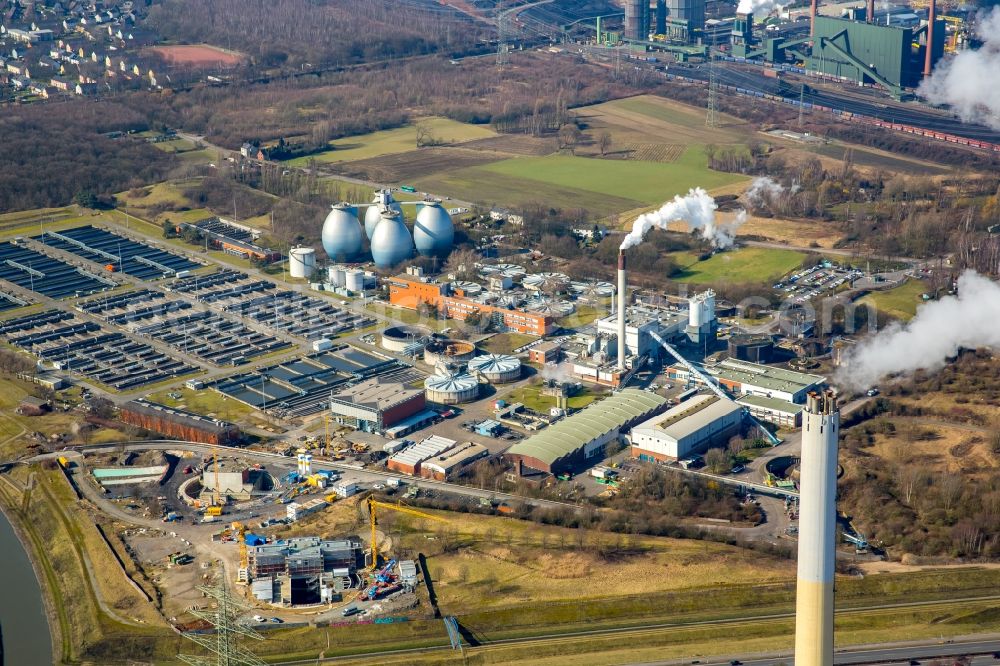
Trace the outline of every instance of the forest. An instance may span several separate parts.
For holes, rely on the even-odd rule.
[[[321,0],[162,0],[149,9],[148,24],[166,39],[183,43],[207,43],[245,53],[259,67],[316,67],[377,61],[431,53],[448,53],[468,50],[484,36],[483,28],[457,12],[443,6],[410,4],[383,0],[355,0],[348,2]]]
[[[146,129],[149,125],[142,115],[116,102],[74,101],[65,103],[9,108],[0,113],[0,136],[4,136],[4,148],[0,152],[0,211],[67,205],[80,193],[105,194],[124,190],[131,186],[165,179],[175,162],[172,157],[127,132]],[[120,136],[108,136],[113,132],[126,132]]]

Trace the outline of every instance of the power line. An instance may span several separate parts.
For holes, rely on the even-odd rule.
[[[714,54],[709,53],[709,84],[707,105],[706,124],[709,127],[717,127],[718,123],[717,112],[719,85],[715,62]]]
[[[502,72],[508,61],[508,27],[507,22],[508,18],[503,6],[503,0],[499,0],[497,4],[497,27],[498,33],[496,63],[497,70]]]
[[[240,615],[251,609],[232,597],[224,579],[214,586],[201,586],[197,588],[216,601],[216,609],[190,611],[193,615],[215,626],[215,635],[190,632],[183,632],[182,636],[210,652],[213,656],[177,655],[181,661],[192,666],[267,666],[267,663],[237,643],[240,636],[257,640],[264,640],[263,636],[250,627],[245,621],[240,619]]]

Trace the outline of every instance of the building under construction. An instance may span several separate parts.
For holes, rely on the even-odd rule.
[[[247,547],[248,576],[253,596],[259,601],[289,605],[314,604],[331,600],[333,592],[352,587],[351,578],[363,564],[362,542],[355,537],[337,540],[326,540],[315,537],[302,537]]]

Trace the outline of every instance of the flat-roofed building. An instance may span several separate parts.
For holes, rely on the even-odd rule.
[[[780,399],[791,403],[802,404],[810,391],[817,390],[827,380],[823,376],[799,372],[783,368],[731,359],[727,359],[717,364],[706,366],[704,371],[718,379],[718,383],[737,396],[750,395]],[[680,366],[672,366],[668,372],[669,377],[682,381],[699,381],[690,372]]]
[[[461,473],[462,469],[468,465],[489,455],[489,450],[484,446],[471,442],[464,442],[438,455],[425,460],[420,465],[420,476],[442,481],[447,480]]]
[[[779,426],[792,428],[801,426],[801,417],[804,406],[797,403],[791,403],[780,399],[754,395],[746,395],[739,398],[737,402],[745,407],[750,414],[756,418]]]
[[[642,460],[657,461],[676,460],[705,449],[711,445],[724,442],[739,432],[742,419],[742,408],[736,403],[713,394],[695,396],[665,412],[632,428],[631,433],[631,455]]]
[[[397,381],[376,377],[356,384],[332,395],[330,399],[330,411],[339,423],[349,425],[365,432],[382,432],[407,418],[424,411],[426,403],[425,394],[422,388],[409,387]]]
[[[459,442],[437,435],[432,435],[416,445],[406,448],[390,457],[387,462],[387,468],[392,471],[415,476],[420,474],[421,466],[424,462],[436,457],[440,457],[446,452],[454,448]]]

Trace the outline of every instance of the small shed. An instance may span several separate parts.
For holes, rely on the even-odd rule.
[[[50,411],[50,405],[48,401],[32,396],[26,396],[20,403],[16,410],[18,414],[29,416],[40,416]]]

